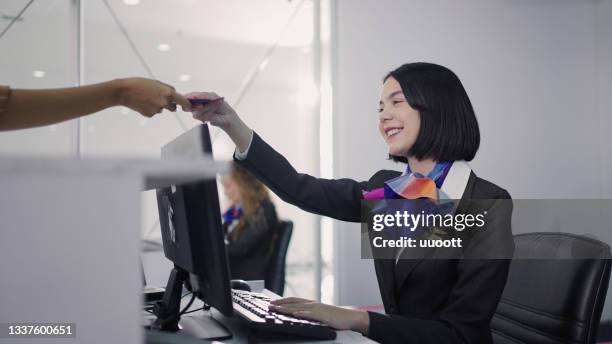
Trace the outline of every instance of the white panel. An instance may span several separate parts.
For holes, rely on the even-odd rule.
[[[0,186],[4,196],[0,206],[0,271],[4,277],[0,280],[0,322],[58,322],[76,323],[76,343],[116,343],[123,342],[138,343],[141,337],[140,320],[140,293],[141,285],[138,260],[140,214],[139,193],[142,180],[135,175],[111,176],[85,174],[59,175],[9,174],[0,177]],[[47,341],[55,343],[67,342],[63,339]]]

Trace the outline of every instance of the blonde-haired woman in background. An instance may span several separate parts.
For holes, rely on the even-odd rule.
[[[270,198],[267,188],[246,170],[235,163],[230,173],[222,177],[221,181],[224,188],[224,192],[230,203],[229,209],[223,215],[223,225],[226,235],[227,251],[232,279],[255,280],[264,280],[266,275],[266,268],[278,225],[278,220],[275,207]]]

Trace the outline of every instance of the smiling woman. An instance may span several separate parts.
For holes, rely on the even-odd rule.
[[[266,143],[244,123],[227,103],[208,104],[193,109],[194,117],[222,128],[237,146],[234,158],[282,199],[307,211],[345,221],[361,222],[362,199],[389,198],[432,198],[495,200],[511,198],[505,190],[475,175],[465,162],[474,158],[480,142],[478,124],[468,97],[458,77],[446,67],[428,63],[410,63],[402,66],[385,76],[380,103],[378,128],[388,147],[390,158],[406,164],[404,175],[396,171],[380,170],[367,181],[359,182],[349,179],[324,179],[297,172],[287,160]],[[496,226],[483,226],[462,249],[463,255],[471,259],[451,259],[432,248],[430,259],[413,259],[402,248],[394,251],[396,259],[376,259],[374,263],[386,314],[347,309],[298,298],[289,298],[273,302],[272,310],[323,322],[337,329],[352,329],[383,343],[491,343],[490,322],[506,282],[509,261],[505,259],[487,260],[477,256],[480,247],[498,243],[498,257],[510,257],[514,249],[510,225],[512,202],[487,202],[484,209]],[[217,99],[219,95],[204,92],[188,95],[188,98]],[[414,192],[415,184],[427,186],[427,194]],[[470,211],[458,208],[457,213]],[[398,190],[395,185],[406,186]]]

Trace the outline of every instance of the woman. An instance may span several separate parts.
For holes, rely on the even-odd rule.
[[[229,259],[231,275],[233,279],[253,280],[266,280],[266,268],[276,229],[278,225],[278,220],[275,208],[264,185],[243,168],[235,164],[230,173],[222,178],[223,190],[231,205],[224,215],[224,228],[227,234],[227,251]]]
[[[193,110],[194,118],[220,126],[238,146],[234,158],[283,199],[308,211],[346,221],[361,221],[361,199],[388,187],[399,178],[423,175],[429,186],[434,185],[436,194],[452,199],[460,199],[459,208],[473,200],[485,200],[486,210],[495,225],[476,232],[474,243],[485,244],[481,246],[469,244],[463,248],[466,257],[475,258],[491,243],[506,242],[497,257],[510,257],[514,248],[510,228],[511,205],[510,196],[505,190],[475,175],[466,163],[474,158],[480,142],[478,124],[469,99],[460,81],[453,72],[442,66],[426,63],[413,63],[404,65],[389,73],[384,79],[379,107],[378,129],[388,147],[389,157],[407,165],[404,175],[396,171],[380,170],[365,183],[348,179],[328,180],[297,173],[287,161],[247,127],[229,105],[220,101]],[[323,322],[335,328],[356,330],[381,343],[491,343],[490,322],[506,282],[509,264],[508,259],[375,259],[374,263],[386,314],[345,309],[298,298],[278,299],[270,309]],[[186,97],[218,99],[215,93],[196,93]]]

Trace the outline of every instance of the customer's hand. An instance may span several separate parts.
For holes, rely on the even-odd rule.
[[[190,110],[190,103],[184,96],[176,92],[173,87],[158,81],[144,78],[129,78],[114,80],[117,87],[117,99],[119,104],[127,107],[138,112],[144,116],[149,117],[162,112],[164,108],[175,112],[177,104],[182,106],[183,110]]]
[[[300,298],[290,297],[271,301],[269,308],[272,311],[297,317],[320,322],[339,330],[353,330],[366,334],[369,326],[369,317],[366,311],[355,310],[338,307]]]

